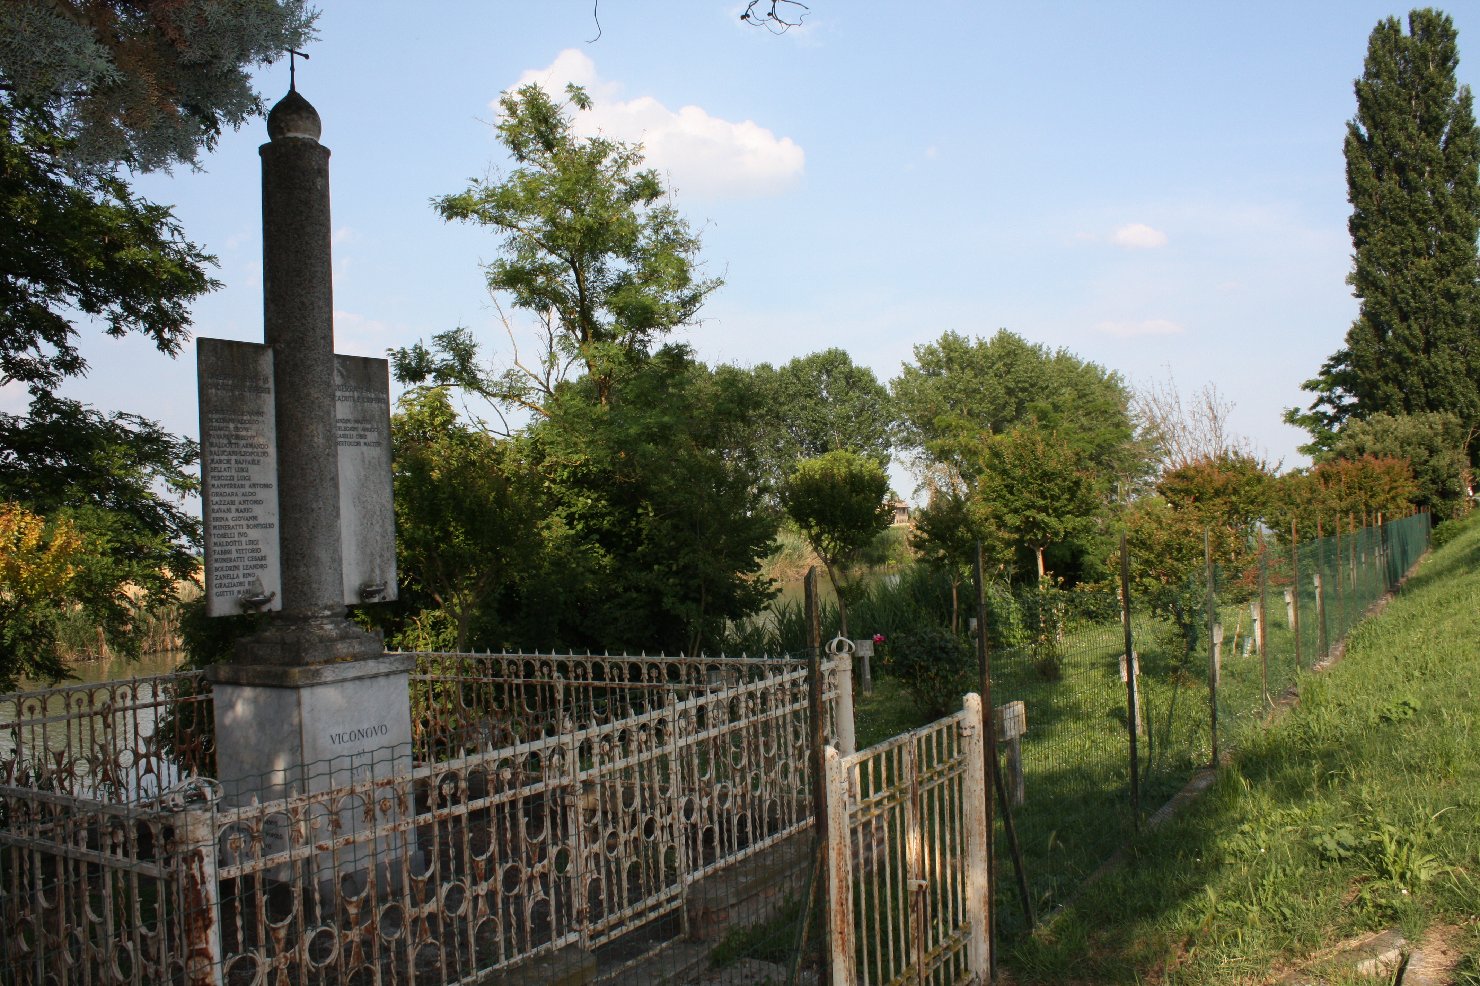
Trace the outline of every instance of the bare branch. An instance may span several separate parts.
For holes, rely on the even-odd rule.
[[[1185,401],[1169,368],[1166,379],[1154,381],[1144,388],[1136,388],[1131,406],[1146,437],[1150,439],[1156,451],[1160,468],[1164,471],[1174,470],[1199,462],[1241,455],[1262,458],[1251,439],[1230,430],[1228,420],[1235,405],[1220,394],[1215,383],[1208,383]]]
[[[748,0],[747,6],[740,19],[748,24],[765,28],[776,34],[784,33],[792,27],[799,27],[809,12],[809,8],[798,0]]]

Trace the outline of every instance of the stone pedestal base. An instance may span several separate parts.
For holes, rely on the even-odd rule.
[[[408,853],[414,853],[413,834],[393,829],[413,806],[399,794],[411,792],[410,772],[412,765],[409,676],[415,658],[383,655],[346,662],[299,666],[228,664],[212,668],[218,771],[226,807],[264,804],[263,851],[268,853],[315,844],[313,870],[321,880],[364,880],[375,865],[381,880],[398,880]],[[398,783],[345,789],[362,781],[389,781],[399,775]],[[282,811],[271,811],[271,803],[287,800]],[[368,829],[386,833],[353,838]]]

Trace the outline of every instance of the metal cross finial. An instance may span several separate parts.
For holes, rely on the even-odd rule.
[[[290,91],[296,92],[296,68],[294,60],[295,57],[302,57],[307,60],[311,58],[307,53],[288,48],[288,53],[290,56]]]

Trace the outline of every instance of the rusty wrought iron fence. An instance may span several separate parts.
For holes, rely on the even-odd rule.
[[[224,805],[209,775],[209,688],[194,674],[92,687],[85,699],[67,689],[0,699],[11,750],[0,764],[0,981],[8,983],[462,983],[505,972],[534,978],[620,974],[700,924],[724,928],[726,898],[737,871],[778,860],[803,873],[813,817],[807,670],[802,660],[425,654],[413,679],[413,767],[394,749],[352,782],[260,803]],[[824,663],[824,716],[832,738],[852,714],[847,661]],[[122,715],[127,729],[92,723]]]
[[[213,731],[209,727],[211,689],[200,672],[182,672],[0,695],[0,784],[42,790],[112,804],[129,803],[157,795],[183,779],[214,773]]]
[[[961,984],[987,981],[989,968],[986,783],[982,704],[978,695],[968,694],[961,712],[847,757],[829,747],[827,754],[829,917],[831,922],[832,982],[835,986],[906,983]]]

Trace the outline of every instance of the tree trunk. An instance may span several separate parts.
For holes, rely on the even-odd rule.
[[[823,556],[824,565],[834,589],[838,603],[840,620],[840,635],[849,639],[847,617],[847,606],[845,598],[846,588],[836,572],[833,563]]]
[[[951,627],[953,633],[959,633],[959,606],[958,601],[960,580],[953,575],[951,582],[951,598],[952,604]]]

